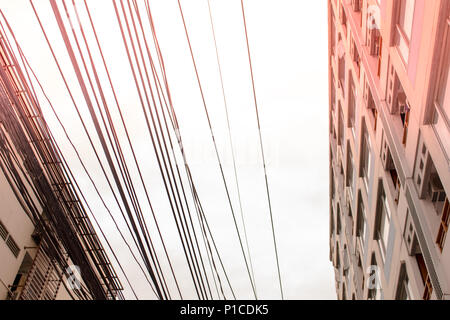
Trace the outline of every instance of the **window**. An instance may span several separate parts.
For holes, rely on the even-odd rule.
[[[408,41],[411,39],[412,28],[413,22],[414,8],[415,4],[415,0],[400,0],[399,3],[399,17],[398,24],[401,29],[401,30]]]
[[[342,300],[345,300],[343,301],[347,300],[346,297],[346,291],[345,282],[343,285],[342,298]]]
[[[360,12],[362,7],[362,0],[352,0],[352,7],[353,11],[358,12]]]
[[[413,221],[408,208],[406,211],[406,215],[404,231],[403,236],[409,256],[413,256],[421,252],[417,237],[415,230]]]
[[[409,45],[411,37],[414,14],[415,0],[398,0],[398,18],[396,38],[396,44],[406,64],[408,63],[409,55]]]
[[[433,161],[423,138],[422,134],[419,134],[419,140],[418,147],[416,156],[414,172],[414,178],[420,198],[429,200],[430,188],[430,179],[433,173],[437,172],[436,171]]]
[[[33,260],[28,252],[26,252],[23,259],[18,272],[10,288],[9,298],[12,299],[16,299],[21,292],[24,287],[27,276],[31,269],[33,265]],[[43,281],[43,278],[39,280]]]
[[[353,215],[352,206],[350,202],[347,202],[348,212],[348,216],[350,217],[351,223],[351,232],[352,236],[354,234],[353,221]]]
[[[344,7],[341,3],[340,10],[340,21],[343,27],[345,32],[347,31],[347,19],[346,14],[344,8]]]
[[[361,193],[359,193],[358,209],[357,226],[357,236],[360,242],[362,252],[364,252],[364,246],[366,237],[367,229],[368,231],[365,209],[363,200],[361,196]]]
[[[355,184],[354,173],[354,164],[352,152],[350,146],[348,145],[347,151],[348,149],[347,160],[347,175],[346,184],[349,189],[351,197],[353,198],[353,188]]]
[[[447,19],[447,24],[442,47],[442,55],[440,63],[437,90],[435,102],[435,108],[433,122],[433,127],[435,132],[446,155],[448,161],[450,158],[450,78],[450,74],[449,70],[450,66],[450,19]]]
[[[381,36],[380,27],[379,15],[380,11],[379,6],[380,5],[378,2],[378,7],[374,10],[369,9],[367,13],[368,14],[367,21],[368,21],[366,31],[367,46],[369,47],[369,51],[370,55],[377,59],[377,76],[380,77],[381,71],[382,46],[383,41]]]
[[[389,175],[391,179],[392,183],[394,187],[394,201],[398,206],[399,198],[400,198],[401,182],[397,171],[395,165],[391,159],[390,149],[387,145],[387,141],[385,141],[386,145],[386,158],[384,163],[388,164],[389,165],[384,167],[389,171]]]
[[[433,289],[427,268],[422,254],[420,254],[422,253],[416,254],[416,259],[422,280],[424,285],[424,289],[423,300],[430,300]]]
[[[388,75],[387,99],[386,101],[388,105],[389,111],[391,114],[395,114],[397,117],[395,128],[398,134],[402,140],[402,144],[406,146],[408,133],[409,124],[411,108],[408,98],[402,85],[395,69],[392,63],[390,63],[388,69],[389,70]]]
[[[362,262],[360,254],[358,252],[358,262],[357,267],[358,265],[357,272],[358,278],[360,282],[359,283],[360,286],[363,291],[365,286],[364,281],[364,275]]]
[[[371,266],[370,270],[368,288],[369,288],[368,293],[368,300],[381,300],[381,288],[379,275],[379,271],[376,259],[374,252],[372,255],[371,262]]]
[[[403,128],[403,132],[402,141],[403,145],[406,145],[409,124],[410,112],[410,106],[408,101],[403,93],[401,96],[400,94],[398,98],[400,118],[402,123]]]
[[[331,198],[334,199],[335,195],[335,186],[334,171],[335,170],[331,169]]]
[[[336,95],[336,91],[334,77],[333,77],[331,81],[331,110],[334,111],[335,109]]]
[[[376,235],[377,239],[379,242],[382,254],[384,259],[385,258],[387,246],[389,238],[389,232],[390,226],[391,214],[387,198],[381,180],[380,183],[380,188],[378,206],[377,210],[378,212],[377,234]]]
[[[339,146],[340,144],[343,148],[344,146],[344,118],[341,105],[339,101],[339,126],[338,130],[339,140]]]
[[[372,165],[371,154],[371,148],[369,135],[367,129],[368,128],[364,125],[363,135],[362,140],[362,152],[361,177],[363,177],[367,193],[369,189],[370,178],[370,174]]]
[[[330,217],[330,236],[333,236],[334,234],[335,229],[334,218],[334,214],[333,209],[331,206]]]
[[[333,56],[335,55],[336,47],[336,35],[335,20],[334,15],[332,15],[332,19],[330,29],[331,27],[331,40],[330,38],[331,44],[331,55]]]
[[[353,78],[350,73],[349,78],[350,88],[349,92],[349,96],[348,117],[348,126],[351,128],[352,132],[354,138],[356,138],[355,131],[355,122],[356,102],[356,98],[357,98],[355,85],[353,79]]]
[[[450,119],[450,79],[449,81],[450,75],[449,69],[450,65],[450,36],[447,34],[446,37],[447,38],[442,48],[443,52],[443,58],[441,64],[441,74],[440,76],[436,102],[438,109],[439,107],[444,114],[448,122]],[[447,32],[449,32],[449,26],[447,26]]]
[[[345,98],[345,74],[346,70],[345,61],[345,51],[343,43],[341,39],[339,44],[342,48],[341,47],[342,52],[337,53],[339,54],[338,67],[339,85],[342,90],[343,95]]]
[[[343,255],[343,271],[344,277],[348,277],[349,267],[350,269],[350,263],[347,246],[348,245],[344,244]]]
[[[360,64],[361,62],[359,54],[357,47],[356,42],[352,39],[351,43],[350,52],[351,57],[354,64],[356,73],[359,79],[360,73]]]
[[[337,232],[335,232],[339,235],[341,232],[341,228],[342,228],[341,224],[340,213],[340,207],[338,203],[337,208]]]
[[[340,267],[340,255],[339,242],[336,242],[336,268],[339,269]]]
[[[402,263],[400,270],[399,282],[398,283],[396,296],[396,300],[413,300],[411,292],[410,284],[406,269],[406,267],[405,263]]]
[[[366,106],[371,112],[369,113],[371,118],[372,123],[375,131],[376,131],[377,125],[377,121],[378,113],[369,84],[365,76],[364,89],[364,99]]]
[[[381,56],[381,39],[380,30],[377,28],[373,28],[373,27],[368,29],[367,38],[367,44],[369,48],[369,52],[371,56],[373,56],[377,57]],[[375,23],[374,19],[371,24],[372,24],[372,27]],[[371,17],[372,20],[375,17]]]
[[[450,219],[450,206],[448,198],[447,200],[446,198],[441,217],[441,221],[440,225],[436,242],[441,252],[443,251],[445,241],[448,231]]]

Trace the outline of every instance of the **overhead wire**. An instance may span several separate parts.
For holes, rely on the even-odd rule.
[[[145,248],[144,242],[141,237],[134,217],[124,189],[121,183],[113,158],[109,149],[99,121],[94,109],[94,105],[93,104],[84,80],[78,63],[63,22],[56,1],[52,0],[50,2],[65,44],[77,78],[92,120],[110,169],[112,175],[121,198],[130,223],[139,246],[142,252],[145,263],[147,264],[149,273],[154,285],[160,299],[167,299],[168,297],[160,278],[158,283],[159,276],[158,271],[151,267],[151,261],[153,258],[151,251],[149,249],[150,259]]]
[[[164,58],[163,57],[156,32],[156,30],[150,8],[149,1],[145,1],[146,9],[152,33],[156,50],[157,50],[158,60],[164,83],[167,95],[167,100],[162,92],[162,94],[166,109],[171,121],[173,129],[176,135],[185,166],[185,170],[189,180],[190,189],[199,215],[199,218],[202,223],[202,230],[206,224],[207,229],[207,233],[206,237],[209,249],[211,249],[208,238],[208,234],[211,239],[216,254],[218,258],[223,272],[226,278],[229,287],[234,299],[236,299],[236,297],[216,243],[200,201],[186,157],[181,135],[180,129],[176,114],[171,97],[167,74],[165,68]],[[155,72],[159,87],[163,88],[157,74]],[[223,288],[218,274],[217,274],[221,288],[223,294]],[[213,259],[213,265],[216,272],[217,273],[217,269]],[[225,295],[222,296],[226,299]],[[212,251],[210,255],[213,255]]]
[[[225,91],[221,65],[216,36],[212,13],[211,10],[210,0],[208,0],[208,8],[210,20],[211,28],[216,55],[217,64],[221,86],[227,125],[229,139],[230,143],[230,147],[232,156],[233,167],[239,206],[243,228],[244,238],[246,244],[247,252],[249,260],[250,268],[251,273],[256,293],[257,290],[254,272],[247,232],[242,203],[239,181],[238,177],[234,147],[231,129],[229,113],[227,101]]]
[[[55,143],[55,147],[57,148],[57,151],[62,159],[63,163],[67,170],[70,178],[73,182],[79,193],[82,197],[84,201],[87,206],[89,211],[108,246],[132,291],[136,299],[138,299],[134,289],[131,284],[127,275],[124,270],[113,249],[101,226],[98,221],[78,184],[70,168],[67,164],[66,160],[54,138],[52,133],[49,129],[44,119],[43,120],[44,124],[46,127],[50,136]],[[28,81],[30,87],[32,91],[36,102],[40,112],[41,112],[39,102],[34,86],[28,71],[29,68],[30,70],[41,89],[43,94],[54,111],[53,105],[51,103],[49,99],[23,53],[21,48],[8,22],[4,16],[2,11],[1,14],[12,36],[16,46],[24,68]],[[27,174],[23,176],[27,178]],[[2,25],[2,29],[4,30]]]
[[[128,277],[123,268],[116,254],[97,219],[92,210],[76,180],[72,172],[72,171],[68,165],[66,160],[60,149],[58,144],[56,144],[59,153],[69,173],[71,178],[83,199],[86,204],[89,211],[109,248],[126,280],[136,299],[138,298],[134,289],[130,282]],[[29,74],[27,68],[28,67],[39,85],[41,89],[43,94],[51,106],[51,107],[54,112],[54,108],[31,67],[28,62],[21,49],[14,35],[13,34],[13,38],[17,47],[29,81],[37,101],[37,95],[35,92],[33,84]],[[54,139],[53,135],[50,130],[49,132],[53,139]],[[1,13],[4,19],[3,13]],[[9,32],[12,32],[11,28]],[[63,124],[60,122],[61,126]],[[65,131],[65,128],[62,129]],[[69,142],[72,143],[72,141]]]
[[[200,79],[193,51],[188,32],[187,27],[182,8],[180,0],[178,0],[178,5],[181,16],[190,53],[194,68],[195,73],[203,104],[209,128],[215,151],[216,156],[221,174],[225,189],[228,201],[231,211],[233,220],[237,234],[241,249],[247,271],[251,285],[254,297],[257,299],[256,291],[251,274],[249,266],[243,245],[236,218],[231,200],[231,198],[225,176],[217,145],[209,114]]]
[[[174,148],[169,130],[168,130],[166,117],[163,108],[163,102],[161,98],[160,89],[158,86],[158,82],[156,78],[156,69],[155,71],[153,60],[145,34],[137,2],[133,0],[133,4],[135,9],[137,18],[145,45],[146,52],[150,61],[152,71],[153,79],[155,85],[159,103],[163,117],[165,128],[169,142],[169,144],[174,161],[178,179],[180,183],[181,189],[186,207],[188,215],[191,228],[193,232],[196,247],[199,254],[201,264],[203,271],[205,275],[206,281],[210,295],[211,297],[211,289],[209,285],[209,281],[207,275],[199,246],[197,237],[190,209],[187,200],[184,186],[179,169],[178,163],[177,159],[175,155]],[[155,113],[157,117],[160,129],[163,131],[161,124],[156,102],[155,105]],[[145,61],[142,56],[144,67],[146,69]],[[150,84],[147,71],[146,72],[147,80]],[[129,8],[130,6],[129,2],[128,0]]]
[[[250,50],[246,20],[243,0],[241,0],[241,4],[245,36],[249,63],[253,94],[258,129],[260,146],[261,150],[264,171],[266,191],[269,209],[272,234],[273,241],[276,259],[276,262],[278,275],[281,298],[284,299],[283,287],[282,283],[278,251],[275,230],[272,209],[270,194],[269,190],[269,186],[264,149],[261,129],[259,112],[258,107],[255,84],[251,57]]]
[[[195,260],[193,256],[186,229],[181,216],[183,209],[179,204],[179,194],[173,183],[168,165],[166,161],[166,156],[164,156],[163,143],[156,129],[157,128],[154,116],[151,108],[147,108],[151,119],[151,124],[146,110],[145,105],[151,106],[147,90],[143,87],[144,94],[146,103],[144,103],[144,98],[138,84],[138,78],[135,71],[123,28],[118,9],[115,2],[113,2],[114,7],[124,43],[132,72],[143,111],[145,119],[162,177],[172,211],[180,237],[191,274],[198,297],[206,298],[206,292],[199,275]],[[132,41],[130,42],[134,57],[138,64],[138,57],[135,45]],[[141,68],[137,64],[137,70],[139,75],[139,79],[145,84]],[[125,23],[128,33],[131,39],[131,32],[129,24],[124,14]],[[125,11],[122,0],[121,2],[122,11]],[[161,160],[158,155],[158,149],[161,154]],[[151,131],[152,123],[155,133]],[[168,181],[163,177],[168,176]],[[173,201],[171,200],[173,196]]]
[[[114,157],[119,165],[119,171],[125,184],[127,192],[133,204],[136,216],[146,244],[149,249],[151,259],[157,271],[157,275],[161,284],[165,287],[166,293],[170,299],[170,294],[168,291],[166,282],[160,266],[159,260],[156,254],[153,243],[150,237],[145,221],[142,216],[142,210],[132,182],[130,176],[127,164],[124,158],[121,146],[116,133],[105,97],[92,56],[85,34],[80,22],[76,8],[74,8],[85,45],[91,64],[91,66],[108,121],[108,124],[105,121],[94,89],[92,83],[85,61],[66,6],[63,0],[63,4],[67,14],[67,17],[71,26],[74,38],[86,72],[92,91],[103,121],[105,128],[109,127],[111,131],[117,151],[113,150]],[[111,145],[114,145],[109,134],[108,133],[108,138]]]
[[[20,53],[25,65],[30,71],[38,85],[43,95],[51,109],[54,115],[62,129],[68,141],[75,153],[85,173],[90,181],[98,196],[103,205],[107,211],[114,224],[116,229],[123,240],[126,246],[129,250],[148,282],[148,279],[140,264],[130,246],[125,238],[116,221],[99,190],[80,155],[77,149],[69,135],[66,129],[54,107],[53,104],[47,95],[42,85],[21,49],[17,44]],[[97,220],[90,207],[81,189],[78,188],[94,219],[97,222]],[[75,178],[68,164],[67,167],[73,179]],[[123,269],[120,265],[120,261],[116,261],[121,269]],[[60,150],[58,145],[57,145],[59,152],[63,156]],[[101,230],[101,226],[97,223],[98,227]],[[111,248],[109,249],[112,251],[114,250]],[[130,287],[133,286],[129,283]],[[102,230],[102,234],[105,233]],[[79,185],[76,183],[77,187]],[[107,242],[109,241],[105,239]],[[125,276],[127,278],[126,273]],[[31,78],[30,81],[31,84]]]
[[[137,1],[133,0],[134,14],[129,0],[127,0],[128,11],[120,0],[123,19],[114,0],[114,8],[132,73],[157,162],[197,296],[203,299],[212,299],[213,295],[200,244],[180,170],[169,130],[166,113],[172,126],[181,152],[202,238],[217,296],[226,297],[216,261],[217,258],[234,299],[235,294],[199,198],[185,154],[178,121],[173,104],[161,49],[158,42],[148,0],[145,4],[162,78],[162,84],[155,66],[146,37]],[[31,0],[30,1],[37,18],[90,143],[130,233],[151,278],[150,285],[159,299],[170,299],[171,295],[166,278],[146,222],[143,210],[109,109],[103,89],[74,0],[72,2],[88,58],[90,69],[86,61],[67,7],[64,0],[63,3],[79,56],[77,58],[55,0],[51,0],[51,4],[77,78],[116,187],[121,199],[120,203],[91,138],[41,22]],[[230,144],[232,151],[234,172],[247,252],[246,254],[235,214],[204,95],[180,1],[178,0],[179,7],[214,147],[242,253],[254,296],[258,298],[256,290],[255,277],[245,223],[229,116],[212,15],[209,0],[208,5],[225,107]],[[152,206],[148,192],[113,85],[104,56],[86,1],[85,6],[108,79],[136,167],[172,274],[180,299],[182,294]],[[265,162],[263,150],[263,159],[275,249],[277,251]],[[262,140],[258,114],[257,114],[261,148]],[[281,291],[281,276],[276,252]],[[128,36],[127,40],[123,26],[125,26]],[[92,71],[95,81],[89,76]],[[82,194],[89,211],[89,205]],[[82,70],[77,59],[81,60]],[[256,105],[256,95],[253,85]],[[148,69],[146,59],[150,65]]]
[[[1,88],[3,125],[8,132],[13,144],[21,156],[27,171],[41,196],[39,200],[43,200],[40,206],[46,210],[49,225],[39,216],[38,226],[46,229],[45,238],[50,239],[50,243],[47,242],[46,248],[51,250],[50,256],[58,260],[62,268],[67,267],[67,262],[63,257],[60,244],[65,248],[66,252],[70,255],[73,262],[78,264],[84,274],[85,283],[92,296],[98,299],[106,299],[110,293],[113,298],[114,292],[105,292],[105,287],[110,290],[110,283],[113,279],[102,273],[99,278],[95,274],[95,269],[99,270],[103,268],[97,264],[93,265],[88,262],[88,258],[95,258],[91,253],[84,250],[83,243],[88,240],[99,240],[88,235],[77,241],[70,241],[79,235],[80,229],[74,219],[85,212],[74,211],[82,208],[76,206],[72,211],[72,199],[76,199],[77,195],[73,191],[66,179],[63,167],[58,165],[58,156],[54,151],[54,141],[50,140],[38,109],[36,102],[30,99],[32,95],[14,53],[8,43],[2,37],[2,63],[9,67],[0,69],[2,84]],[[61,190],[65,191],[71,203],[69,207],[66,198],[62,198]],[[103,280],[104,286],[99,282]],[[90,223],[84,225],[89,227]],[[53,232],[48,229],[53,228]],[[95,243],[101,247],[100,243]]]
[[[95,155],[109,188],[111,190],[112,194],[126,224],[130,234],[134,242],[142,257],[142,254],[138,246],[134,235],[132,232],[127,219],[126,219],[121,205],[120,204],[115,191],[112,185],[97,151],[90,134],[84,121],[74,97],[71,90],[69,86],[66,78],[61,68],[60,64],[52,46],[38,14],[32,0],[29,1],[31,5],[41,29],[44,37],[51,53],[67,91],[76,110],[77,114],[90,145]]]
[[[164,240],[162,236],[161,230],[158,222],[152,205],[150,199],[146,184],[145,184],[140,166],[137,160],[135,151],[132,143],[130,137],[127,126],[124,119],[123,115],[112,81],[110,74],[109,69],[106,63],[102,48],[101,48],[100,44],[94,24],[86,1],[84,1],[85,6],[89,19],[96,41],[97,45],[108,79],[121,120],[130,148],[138,173],[141,182],[150,208],[155,225],[157,229],[158,233],[160,239],[174,279],[181,300],[183,297],[178,281],[176,278],[172,263],[169,256]],[[75,7],[75,1],[74,4]]]
[[[83,119],[78,108],[72,93],[69,87],[66,79],[54,52],[41,21],[32,1],[30,1],[31,4],[48,45],[65,85],[74,105],[85,132],[89,140],[91,146],[95,154],[99,164],[111,190],[119,209],[136,246],[140,253],[141,257],[146,265],[147,270],[149,271],[150,266],[147,259],[145,257],[145,253],[142,248],[142,246],[138,244],[138,239],[136,239],[136,233],[131,231],[131,228],[127,219],[124,214],[122,207],[120,204],[112,185],[100,159]],[[161,299],[161,295],[159,292],[158,295]],[[158,292],[157,288],[154,289]],[[124,195],[122,195],[123,200]]]

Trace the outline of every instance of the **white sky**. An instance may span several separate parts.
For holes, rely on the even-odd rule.
[[[268,171],[285,297],[289,299],[335,299],[334,274],[329,258],[328,161],[327,10],[325,1],[273,0],[245,0],[247,21],[262,129],[268,163]],[[238,167],[241,192],[259,299],[279,299],[279,293],[256,123],[240,4],[239,0],[211,0]],[[151,0],[150,3],[167,69],[170,86],[188,158],[201,199],[238,297],[244,299],[252,296],[215,155],[176,1],[172,0]],[[186,298],[195,298],[179,244],[163,187],[145,128],[111,1],[88,1],[115,85],[131,131],[132,138],[150,190],[151,199],[161,225]],[[98,167],[30,6],[28,0],[0,0],[0,7],[9,21],[24,52],[41,81],[68,131],[118,220],[120,215]],[[207,102],[233,200],[235,212],[239,214],[225,115],[208,12],[207,0],[183,0],[182,4]],[[43,109],[49,124],[89,200],[116,250],[140,298],[150,298],[154,296],[125,248],[49,108],[44,104]],[[75,93],[86,119],[88,115],[48,1],[35,1],[37,9]],[[127,289],[126,297],[133,298]],[[82,1],[77,1],[82,9]]]

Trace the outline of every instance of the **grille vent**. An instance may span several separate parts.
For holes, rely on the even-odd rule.
[[[11,236],[9,236],[6,241],[6,243],[9,248],[15,257],[19,256],[20,250],[17,244]]]

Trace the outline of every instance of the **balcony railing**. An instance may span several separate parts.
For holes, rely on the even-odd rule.
[[[40,248],[37,253],[32,266],[28,274],[22,289],[17,295],[17,300],[53,300],[55,299],[62,281],[62,277],[55,268],[51,260],[45,252]]]

